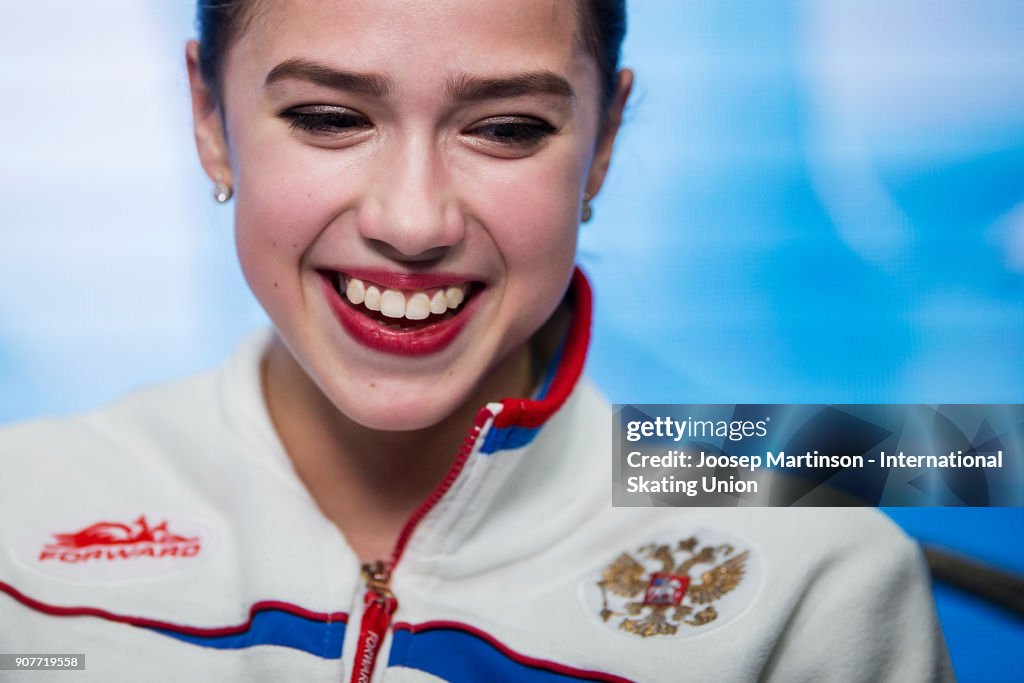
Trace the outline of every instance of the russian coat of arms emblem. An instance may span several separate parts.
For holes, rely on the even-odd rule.
[[[643,637],[674,635],[681,629],[698,629],[720,618],[715,603],[738,588],[744,580],[750,555],[749,550],[740,550],[730,543],[703,544],[692,536],[672,544],[648,544],[637,549],[636,555],[624,552],[602,570],[596,585],[600,591],[601,605],[600,617],[605,623],[617,624],[619,629]]]

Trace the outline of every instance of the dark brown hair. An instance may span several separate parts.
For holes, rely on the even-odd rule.
[[[199,58],[201,73],[216,102],[220,103],[220,72],[224,54],[232,39],[241,33],[252,16],[251,8],[259,0],[197,0],[197,29],[200,43]],[[584,46],[596,61],[601,79],[605,106],[609,104],[615,92],[621,48],[626,29],[626,0],[578,0],[580,13],[579,22]]]

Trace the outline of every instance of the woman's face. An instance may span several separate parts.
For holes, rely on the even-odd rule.
[[[230,180],[235,190],[237,246],[244,275],[295,360],[336,408],[358,423],[378,430],[428,427],[453,413],[547,320],[563,296],[573,266],[582,194],[600,188],[616,126],[599,139],[601,98],[597,67],[579,40],[575,2],[535,0],[265,0],[227,52],[221,77],[226,141],[213,114],[197,118],[197,138],[206,171]]]

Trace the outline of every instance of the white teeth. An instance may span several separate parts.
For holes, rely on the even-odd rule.
[[[406,312],[405,297],[401,292],[394,290],[388,289],[384,291],[381,299],[380,310],[383,315],[393,318],[402,318]]]
[[[438,290],[430,300],[430,312],[434,314],[444,314],[447,310],[447,299],[444,290]]]
[[[363,304],[372,311],[381,311],[381,291],[376,287],[372,285],[366,288]]]
[[[412,320],[422,320],[427,318],[430,314],[430,300],[426,293],[422,292],[417,292],[410,297],[406,303],[405,308],[405,318]]]
[[[366,293],[366,288],[364,283],[360,280],[354,278],[349,280],[346,292],[346,296],[351,303],[357,305],[363,303]]]
[[[450,286],[445,292],[446,300],[448,308],[456,309],[464,301],[464,292],[460,287]]]
[[[466,285],[452,286],[434,291],[432,295],[424,291],[419,291],[407,293],[400,290],[388,289],[383,290],[375,285],[369,285],[356,278],[347,278],[344,295],[350,303],[357,306],[361,304],[371,311],[380,311],[385,317],[394,319],[425,320],[432,314],[441,315],[452,309],[458,308],[465,301]]]

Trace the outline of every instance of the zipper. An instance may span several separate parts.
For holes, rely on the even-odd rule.
[[[361,622],[352,679],[353,683],[370,683],[378,653],[390,624],[392,615],[397,608],[397,602],[390,590],[391,569],[383,562],[380,561],[362,566],[363,579],[368,587],[364,597],[364,609]]]
[[[400,560],[416,527],[446,494],[454,484],[466,463],[483,427],[494,414],[485,406],[477,413],[473,425],[464,441],[455,460],[443,479],[424,502],[415,510],[403,526],[388,561],[379,560],[362,566],[362,575],[366,588],[364,595],[364,609],[361,619],[351,683],[370,683],[383,642],[390,627],[393,615],[398,607],[398,602],[391,589],[390,583],[395,567]]]

